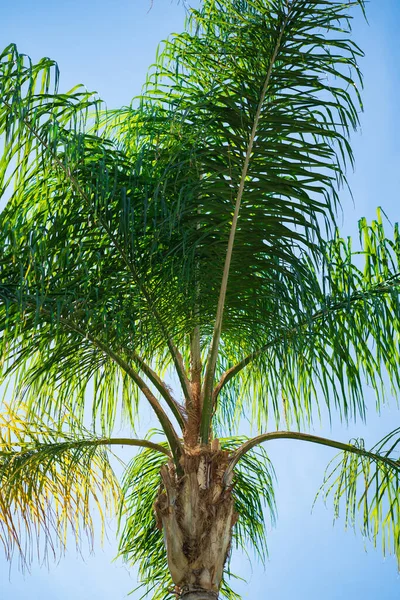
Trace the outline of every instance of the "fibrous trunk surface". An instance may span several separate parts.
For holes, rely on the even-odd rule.
[[[230,484],[224,486],[222,481],[228,462],[229,452],[198,447],[186,450],[182,460],[183,475],[178,478],[174,465],[170,463],[162,468],[161,474],[163,485],[155,505],[156,514],[159,526],[163,528],[169,568],[177,593],[182,600],[215,600],[218,596],[225,562],[230,548],[233,524],[237,521]]]

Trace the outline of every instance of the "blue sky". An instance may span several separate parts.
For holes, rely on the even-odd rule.
[[[400,580],[393,557],[385,558],[357,533],[345,532],[341,520],[332,526],[332,506],[318,502],[311,516],[312,503],[332,453],[328,450],[286,441],[275,441],[268,448],[278,475],[277,494],[279,517],[277,525],[269,534],[270,557],[265,569],[255,563],[251,568],[242,556],[233,556],[232,568],[249,581],[236,587],[246,598],[272,598],[276,600],[332,600],[352,598],[396,600],[400,597]],[[155,0],[149,13],[150,0],[71,0],[49,1],[6,0],[1,12],[0,31],[0,47],[12,42],[35,60],[45,55],[57,60],[60,67],[62,88],[67,89],[78,83],[84,83],[88,89],[97,90],[110,107],[126,104],[139,92],[159,41],[170,33],[182,29],[184,6],[168,0]],[[355,39],[367,54],[361,65],[365,76],[364,107],[361,132],[352,139],[357,168],[349,177],[354,197],[354,206],[346,193],[343,197],[343,233],[355,234],[358,217],[373,218],[376,207],[381,205],[392,221],[399,220],[400,148],[399,98],[400,94],[400,46],[397,40],[400,23],[400,0],[372,0],[368,8],[369,26],[357,15],[354,24]],[[22,576],[15,564],[10,573],[4,557],[0,554],[0,600],[90,600],[123,599],[136,585],[135,571],[130,571],[119,562],[110,563],[116,552],[112,528],[109,534],[110,543],[96,549],[95,555],[77,556],[72,547],[66,557],[48,569],[34,564],[30,575]],[[371,445],[387,432],[399,425],[399,412],[394,401],[377,418],[374,414],[374,397],[365,389],[371,413],[368,426],[341,427],[334,423],[331,430],[316,423],[313,431],[346,441],[353,436],[364,436]]]

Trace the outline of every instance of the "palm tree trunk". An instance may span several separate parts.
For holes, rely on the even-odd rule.
[[[224,565],[230,549],[232,534],[232,528],[237,519],[230,484],[223,481],[229,458],[228,452],[215,448],[198,447],[187,449],[181,461],[183,476],[178,477],[172,462],[162,468],[161,474],[163,485],[155,505],[155,509],[159,527],[163,529],[170,573],[178,594],[182,600],[217,600],[221,583]]]
[[[218,600],[218,594],[214,592],[200,589],[195,589],[182,593],[179,600]]]

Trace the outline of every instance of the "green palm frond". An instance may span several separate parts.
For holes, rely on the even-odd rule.
[[[360,246],[353,244],[351,238],[342,239],[337,231],[335,238],[325,246],[326,259],[324,269],[314,271],[313,293],[306,289],[301,293],[289,288],[286,293],[297,294],[298,311],[286,315],[286,323],[272,331],[258,348],[251,344],[242,347],[239,354],[235,345],[222,345],[221,354],[225,354],[224,364],[233,365],[220,372],[220,380],[214,391],[215,399],[221,392],[218,411],[225,411],[224,403],[231,407],[231,423],[250,407],[261,429],[271,417],[278,425],[285,414],[289,421],[289,428],[293,423],[298,427],[309,424],[315,410],[324,402],[330,414],[334,409],[344,419],[365,417],[364,385],[366,381],[376,394],[378,409],[389,392],[397,396],[399,390],[400,288],[400,241],[397,224],[390,238],[385,232],[381,211],[378,210],[377,218],[369,225],[364,218],[359,222]],[[231,394],[234,399],[233,403],[228,401]],[[310,280],[313,268],[310,264]],[[233,384],[233,392],[228,391]]]
[[[345,135],[358,123],[356,85],[348,76],[348,68],[359,78],[357,60],[361,53],[346,37],[348,6],[338,2],[208,2],[190,18],[186,33],[173,37],[159,53],[158,62],[145,87],[140,106],[110,115],[110,134],[133,159],[140,151],[142,162],[157,182],[151,208],[159,252],[159,265],[178,306],[189,318],[196,306],[204,333],[211,334],[218,298],[236,193],[241,179],[244,158],[261,93],[279,35],[285,29],[279,55],[273,63],[271,82],[264,102],[246,182],[229,278],[223,335],[240,343],[240,337],[248,339],[274,327],[279,317],[274,300],[282,291],[280,302],[282,314],[292,298],[284,292],[284,281],[296,283],[303,276],[303,287],[307,286],[308,276],[299,255],[305,250],[320,258],[321,221],[332,219],[337,200],[336,178],[344,178],[343,159],[350,151]]]
[[[1,306],[2,355],[7,362],[5,375],[15,374],[26,395],[25,400],[37,399],[37,390],[46,386],[45,398],[58,392],[58,404],[53,404],[54,411],[67,402],[72,411],[80,404],[89,381],[95,382],[94,417],[98,413],[108,429],[112,428],[116,412],[116,401],[122,394],[124,410],[132,422],[135,411],[135,385],[146,395],[145,388],[136,371],[139,356],[139,367],[148,377],[152,366],[145,363],[164,356],[167,350],[159,347],[165,339],[163,324],[142,281],[140,266],[133,261],[132,252],[139,258],[143,250],[134,246],[135,232],[129,229],[134,215],[140,229],[144,224],[141,204],[134,210],[126,196],[135,191],[137,201],[141,193],[135,182],[135,166],[100,132],[87,133],[97,119],[92,113],[99,107],[99,99],[78,88],[66,94],[58,93],[58,72],[56,64],[46,58],[34,65],[11,45],[0,56],[1,97],[0,102],[0,136],[4,143],[0,166],[0,184],[3,195],[9,187],[11,196],[1,216],[0,294]],[[161,393],[178,420],[183,418],[164,387]],[[158,409],[164,427],[168,418]],[[153,407],[158,407],[153,398],[148,398]]]
[[[345,518],[345,525],[353,527],[360,521],[362,534],[373,541],[375,546],[381,541],[382,550],[384,554],[390,553],[396,556],[400,565],[400,429],[399,427],[380,441],[371,451],[377,456],[373,458],[365,452],[365,445],[362,439],[351,442],[363,452],[357,454],[346,452],[340,454],[330,463],[320,492],[327,496],[333,496],[335,519],[344,514]]]
[[[133,459],[124,474],[123,489],[125,500],[120,517],[120,553],[127,562],[138,566],[140,583],[146,588],[146,593],[151,590],[153,600],[166,600],[174,597],[172,581],[168,571],[167,560],[162,531],[158,529],[154,512],[154,505],[161,485],[160,468],[168,459],[145,449]],[[275,521],[276,511],[273,486],[274,480],[274,471],[266,453],[260,448],[245,455],[239,467],[235,472],[233,487],[235,506],[239,518],[233,530],[233,544],[235,548],[246,552],[249,545],[257,557],[263,561],[267,557],[265,508],[271,522]],[[225,568],[225,579],[220,594],[229,600],[234,600],[238,597],[230,588],[229,560]],[[221,438],[221,448],[234,451],[245,438]]]
[[[165,46],[145,88],[140,107],[123,116],[121,134],[114,133],[127,153],[141,145],[143,155],[152,148],[162,178],[157,189],[157,224],[158,248],[166,247],[159,259],[170,290],[173,286],[175,300],[188,317],[197,314],[203,336],[211,336],[217,305],[220,320],[224,309],[223,329],[217,324],[204,386],[203,442],[212,413],[210,390],[220,333],[223,347],[238,350],[259,343],[295,316],[302,317],[298,298],[314,294],[316,272],[324,260],[324,227],[333,228],[335,211],[338,204],[337,185],[345,180],[345,163],[352,159],[347,137],[358,122],[359,49],[348,38],[348,6],[340,2],[209,2],[191,16],[186,33],[173,37]],[[228,266],[229,284],[220,297],[221,281],[235,205],[238,209],[232,258]],[[143,122],[143,112],[150,116]]]
[[[10,409],[2,412],[0,416],[0,537],[8,556],[12,556],[16,548],[20,553],[23,564],[28,564],[34,557],[35,545],[39,556],[56,555],[64,549],[67,539],[70,535],[79,548],[85,535],[91,547],[95,530],[93,512],[98,513],[103,532],[106,518],[116,513],[121,500],[119,486],[113,472],[104,443],[81,429],[73,418],[67,417],[56,422],[30,421],[22,410],[16,413]]]
[[[186,261],[194,260],[191,248],[196,245],[201,283],[215,298],[206,306],[214,311],[206,316],[214,317],[236,192],[240,182],[245,154],[267,72],[272,63],[273,70],[257,129],[257,139],[249,167],[235,246],[237,256],[231,268],[225,331],[229,328],[230,316],[250,302],[249,289],[255,294],[260,287],[272,284],[258,276],[266,271],[284,272],[290,280],[296,267],[303,271],[295,249],[305,248],[318,254],[319,216],[330,218],[334,212],[336,176],[343,177],[343,164],[339,157],[351,151],[344,136],[358,121],[352,90],[356,85],[340,72],[350,67],[358,78],[357,58],[362,53],[347,39],[339,40],[338,30],[346,25],[347,13],[342,3],[308,2],[209,2],[199,11],[194,13],[184,34],[173,37],[166,45],[145,89],[141,104],[153,112],[148,124],[155,151],[160,153],[159,162],[166,161],[158,211],[168,210],[167,186],[180,193],[178,210],[183,238],[172,250],[186,253]],[[134,135],[146,130],[134,111],[132,118],[130,141]],[[283,36],[278,55],[272,62],[274,48],[283,29]],[[331,76],[336,76],[337,86],[343,78],[346,91],[332,85]],[[318,33],[318,18],[325,35]],[[168,145],[168,152],[163,151],[163,143]],[[201,226],[189,228],[191,222]],[[176,157],[170,150],[176,147]]]

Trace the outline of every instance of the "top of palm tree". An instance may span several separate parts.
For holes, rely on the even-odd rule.
[[[260,431],[285,419],[289,429],[307,426],[324,405],[344,419],[365,418],[364,379],[374,388],[379,405],[387,376],[395,394],[399,387],[399,327],[400,240],[396,225],[392,238],[385,235],[381,210],[372,225],[360,220],[360,246],[354,249],[350,240],[342,239],[336,223],[347,166],[354,164],[349,137],[360,121],[362,79],[358,63],[363,53],[350,37],[352,10],[364,8],[364,1],[308,0],[204,0],[200,8],[191,12],[184,32],[173,36],[163,44],[141,94],[129,107],[108,111],[97,97],[79,86],[67,93],[58,92],[58,65],[46,57],[35,65],[12,44],[0,54],[0,138],[4,146],[0,161],[0,193],[9,199],[0,217],[0,351],[4,380],[15,378],[14,406],[23,401],[29,418],[56,419],[69,412],[82,424],[89,411],[102,440],[109,440],[120,410],[134,428],[140,397],[146,397],[159,420],[178,470],[182,454],[189,448],[210,445],[215,434],[235,432],[243,413],[250,417]],[[162,379],[167,368],[173,368],[180,383],[178,395]],[[380,451],[369,458],[379,463]]]

